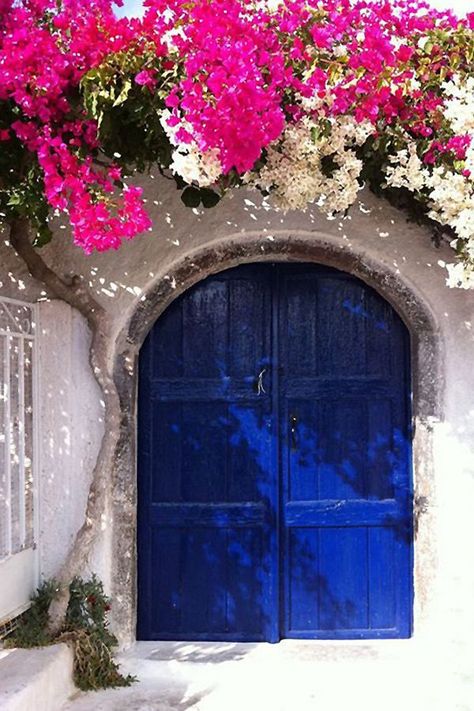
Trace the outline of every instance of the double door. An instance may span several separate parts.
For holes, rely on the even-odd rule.
[[[140,355],[139,414],[138,639],[277,641],[282,638],[342,639],[410,636],[411,619],[411,537],[409,340],[405,327],[390,305],[362,282],[342,272],[313,265],[259,264],[235,268],[204,280],[175,301],[153,326]]]

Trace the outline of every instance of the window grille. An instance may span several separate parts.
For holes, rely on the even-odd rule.
[[[34,468],[35,446],[34,408],[35,402],[35,362],[36,306],[11,299],[0,298],[0,562],[27,549],[35,547],[35,495]]]

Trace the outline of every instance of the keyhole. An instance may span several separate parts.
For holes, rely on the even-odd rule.
[[[298,420],[296,415],[292,414],[290,417],[290,431],[291,449],[296,450],[298,445],[297,438],[297,428]]]

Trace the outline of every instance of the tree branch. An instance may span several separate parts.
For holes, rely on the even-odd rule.
[[[72,278],[69,283],[50,268],[31,244],[29,226],[26,220],[17,219],[10,224],[10,243],[25,263],[32,277],[43,283],[52,294],[76,309],[85,317],[92,332],[92,338],[89,357],[93,374],[103,394],[104,408],[104,432],[92,477],[83,524],[76,534],[75,539],[56,577],[61,589],[58,599],[53,602],[50,609],[50,631],[58,632],[62,626],[69,599],[69,584],[74,576],[82,574],[87,564],[100,528],[103,513],[105,509],[108,486],[111,482],[119,436],[120,421],[121,415],[119,394],[113,378],[113,359],[110,351],[113,346],[106,310],[86,291],[78,278]]]
[[[31,276],[46,285],[51,292],[58,298],[64,301],[74,308],[78,309],[86,318],[90,326],[94,328],[96,320],[104,315],[104,310],[92,296],[82,288],[79,279],[73,278],[69,283],[64,279],[58,276],[51,268],[47,266],[38,252],[31,244],[29,224],[27,220],[15,219],[10,225],[10,243],[25,263]]]

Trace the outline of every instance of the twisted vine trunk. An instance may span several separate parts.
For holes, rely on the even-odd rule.
[[[101,517],[105,509],[107,489],[112,477],[114,457],[119,437],[120,415],[120,399],[113,377],[113,363],[111,355],[111,347],[110,328],[106,312],[84,287],[77,276],[70,279],[62,278],[47,265],[31,243],[29,226],[27,220],[17,219],[10,224],[10,243],[25,263],[31,276],[45,285],[49,293],[64,301],[77,310],[85,317],[92,333],[92,338],[89,355],[90,363],[94,376],[103,394],[104,408],[104,432],[93,473],[87,501],[84,522],[76,534],[74,541],[57,576],[60,592],[50,608],[50,632],[54,634],[60,630],[67,608],[69,597],[69,584],[74,576],[81,574],[86,566],[100,527]]]

